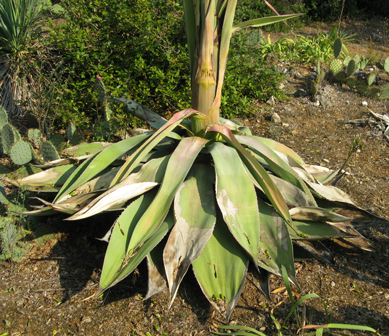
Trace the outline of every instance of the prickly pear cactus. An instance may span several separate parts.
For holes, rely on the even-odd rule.
[[[0,183],[0,202],[5,205],[7,205],[9,202],[6,196],[6,194],[3,182],[1,180]]]
[[[28,138],[35,147],[40,147],[42,143],[42,135],[39,129],[29,129],[28,132]]]
[[[330,64],[330,68],[329,69],[331,73],[335,75],[336,74],[342,69],[343,65],[342,61],[338,59],[333,59]]]
[[[49,140],[54,146],[55,148],[59,148],[61,144],[62,143],[66,142],[64,137],[61,134],[57,133],[53,135]]]
[[[343,71],[340,72],[336,74],[334,79],[336,79],[334,80],[341,83],[345,83],[347,78],[347,74]]]
[[[103,105],[104,105],[107,101],[106,89],[101,77],[98,74],[94,83],[94,89],[97,93],[97,97],[100,104]]]
[[[356,64],[355,60],[351,59],[348,64],[347,67],[347,77],[348,77],[352,76],[356,69]]]
[[[307,83],[307,90],[310,95],[314,95],[317,94],[318,90],[318,83],[317,83],[313,80],[309,80]]]
[[[372,73],[368,78],[367,80],[368,84],[368,86],[371,86],[374,82],[376,78],[376,74],[374,73]]]
[[[366,96],[366,98],[369,94],[369,91],[367,85],[363,84],[360,84],[356,86],[357,90],[362,96]]]
[[[56,149],[53,144],[49,141],[44,141],[41,148],[41,153],[45,162],[60,159],[60,157]]]
[[[69,141],[69,144],[73,146],[75,146],[84,142],[86,142],[86,140],[83,135],[79,134],[80,133],[75,133]]]
[[[385,85],[387,86],[384,86],[381,92],[379,99],[389,99],[389,85]]]
[[[11,149],[12,145],[21,138],[19,132],[10,124],[8,123],[3,126],[2,133],[2,139],[3,151],[5,154],[9,154]]]
[[[346,67],[347,67],[349,63],[352,59],[350,56],[346,56],[343,61],[343,65]]]
[[[13,145],[10,151],[10,155],[11,159],[15,164],[19,165],[23,165],[29,162],[33,159],[33,156],[30,144],[26,141],[20,140]]]
[[[0,106],[0,130],[2,130],[3,126],[8,123],[8,114],[6,110],[5,111],[4,107]]]
[[[334,54],[335,58],[338,58],[340,55],[342,48],[342,40],[339,38],[337,38],[334,43]]]
[[[376,87],[374,87],[369,90],[368,97],[372,99],[378,99],[378,95],[380,92],[380,88]]]
[[[69,123],[69,124],[66,131],[66,135],[68,140],[70,140],[72,138],[76,131],[76,125],[73,123]]]
[[[389,74],[389,56],[385,61],[383,67],[385,71]]]
[[[351,88],[352,88],[356,87],[357,83],[356,79],[352,77],[348,78],[347,77],[346,84]]]
[[[356,67],[357,68],[359,68],[359,63],[360,65],[361,58],[359,54],[355,54],[357,55],[354,55],[353,60],[355,61]]]

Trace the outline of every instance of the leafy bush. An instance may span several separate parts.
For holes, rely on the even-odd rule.
[[[126,2],[97,0],[87,3],[80,0],[66,0],[63,5],[68,14],[67,18],[59,23],[51,22],[52,32],[50,42],[64,58],[64,62],[70,75],[60,108],[56,113],[60,120],[65,126],[70,120],[80,127],[103,118],[103,110],[97,102],[96,95],[92,87],[96,73],[103,78],[108,90],[114,96],[132,99],[152,108],[157,113],[165,115],[190,106],[190,79],[184,27],[182,6],[176,2],[154,1],[139,1],[133,0]],[[276,84],[280,77],[278,73],[264,67],[263,61],[258,59],[255,48],[249,48],[245,43],[245,38],[237,33],[232,45],[233,58],[228,69],[225,90],[222,106],[224,116],[243,115],[247,113],[252,104],[252,99],[265,99],[271,95],[282,97],[277,91]],[[123,110],[115,112],[123,127],[134,126],[135,120]]]

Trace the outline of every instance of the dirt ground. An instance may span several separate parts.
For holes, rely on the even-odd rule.
[[[141,300],[147,290],[147,267],[142,263],[135,273],[96,299],[92,299],[97,287],[107,243],[94,239],[104,235],[112,222],[112,214],[101,218],[75,222],[63,222],[61,216],[51,217],[48,223],[57,233],[32,249],[21,264],[6,263],[0,264],[0,335],[193,335],[210,335],[216,326],[227,322],[209,304],[201,292],[191,271],[185,278],[171,310],[167,311],[169,296],[165,291],[146,301]],[[304,94],[306,80],[315,70],[307,67],[296,67],[287,73],[286,91],[291,98],[285,102],[261,103],[257,115],[243,121],[257,135],[270,137],[291,147],[310,164],[323,165],[333,169],[341,167],[354,139],[361,137],[364,147],[353,158],[347,170],[348,174],[339,182],[338,187],[347,192],[358,205],[389,220],[389,143],[377,129],[368,108],[377,113],[389,115],[389,102],[366,99],[344,87],[324,83],[320,90],[325,103],[319,105]],[[379,330],[381,335],[389,335],[389,224],[383,222],[373,227],[364,229],[360,232],[371,241],[375,252],[369,252],[331,241],[324,242],[324,246],[334,255],[334,263],[330,265],[314,260],[296,262],[297,278],[303,294],[316,293],[322,297],[332,314],[332,322],[366,325]],[[295,335],[297,328],[294,318],[284,321],[291,307],[286,292],[281,290],[272,294],[272,302],[267,301],[248,280],[229,323],[250,326],[269,335],[277,334],[269,313],[274,309],[274,315],[283,326],[282,335]],[[360,22],[346,22],[346,27],[358,34],[356,43],[348,44],[352,56],[356,51],[365,55],[376,50],[385,57],[389,56],[388,42],[384,23],[374,25]],[[323,305],[317,298],[307,301],[306,319],[308,324],[321,324],[326,322]],[[271,288],[276,290],[283,286],[279,278],[271,277]],[[358,125],[348,124],[348,120],[370,118],[370,122]],[[300,33],[317,34],[318,25],[313,24]],[[268,117],[274,112],[280,115],[281,123],[271,122]],[[376,42],[373,34],[378,32],[382,38]],[[349,335],[372,334],[353,331]],[[329,30],[332,25],[325,25],[322,30]]]

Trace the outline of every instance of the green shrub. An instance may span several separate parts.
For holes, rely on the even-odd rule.
[[[155,112],[164,115],[184,109],[190,105],[190,78],[182,6],[174,2],[142,0],[131,0],[127,2],[96,0],[88,3],[78,0],[68,0],[62,3],[69,16],[61,23],[56,25],[52,23],[52,31],[49,42],[61,53],[69,75],[60,108],[56,110],[57,120],[64,125],[71,121],[80,128],[96,121],[104,121],[104,110],[98,102],[93,86],[96,74],[101,75],[110,94],[117,97],[130,98],[146,106],[152,107]],[[255,47],[250,48],[245,44],[246,38],[237,33],[232,45],[232,57],[227,74],[224,98],[222,104],[223,116],[244,115],[251,109],[253,99],[265,100],[271,95],[282,97],[277,91],[276,84],[280,77],[278,73],[264,67],[263,60],[258,59]],[[115,116],[124,128],[135,125],[135,118],[119,109]]]

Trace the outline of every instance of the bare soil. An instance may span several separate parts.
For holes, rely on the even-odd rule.
[[[51,217],[47,223],[58,233],[34,247],[20,264],[4,263],[0,265],[0,335],[13,335],[210,335],[216,326],[227,322],[209,304],[202,294],[191,271],[187,274],[171,310],[167,311],[169,297],[166,292],[158,294],[150,300],[141,301],[147,290],[147,270],[144,264],[133,274],[97,299],[91,299],[98,285],[106,244],[95,239],[104,235],[112,222],[112,214],[98,218],[76,222],[64,222],[61,216]],[[353,140],[360,137],[364,145],[363,149],[354,156],[347,170],[348,174],[339,182],[338,187],[347,192],[358,205],[389,220],[389,143],[373,124],[368,122],[359,126],[347,123],[350,119],[372,118],[367,108],[381,114],[389,114],[389,102],[366,99],[347,88],[327,83],[322,84],[320,93],[325,99],[324,106],[311,101],[310,97],[294,93],[305,88],[306,80],[314,70],[307,67],[295,67],[287,76],[286,91],[290,96],[289,100],[272,104],[260,103],[257,115],[242,122],[252,128],[254,134],[273,138],[291,147],[310,164],[322,165],[335,169],[343,164]],[[383,223],[360,232],[372,242],[375,252],[369,252],[331,241],[324,242],[324,246],[334,255],[334,261],[332,265],[313,260],[296,262],[297,278],[303,294],[314,292],[321,296],[333,314],[331,322],[366,325],[380,330],[381,335],[389,335],[389,224]],[[284,335],[296,335],[297,327],[293,318],[283,322],[291,307],[286,291],[279,290],[272,294],[272,302],[267,301],[248,280],[242,295],[229,323],[250,326],[270,335],[276,335],[276,330],[270,316],[272,308],[277,319],[284,327],[282,331]],[[347,28],[358,33],[356,42],[348,45],[352,55],[356,52],[364,55],[377,51],[385,58],[389,56],[388,42],[385,38],[384,23],[374,25],[361,22],[345,22]],[[319,299],[307,301],[307,324],[321,324],[326,322],[323,305]],[[318,25],[314,24],[295,33],[314,34],[318,32]],[[271,288],[276,290],[284,286],[279,278],[271,277]],[[275,112],[281,117],[281,123],[269,122],[269,116]],[[375,43],[371,34],[378,32],[383,38]],[[333,25],[320,26],[321,31],[329,31]],[[349,335],[362,335],[366,333],[353,331]],[[367,107],[362,105],[363,100],[368,103]]]

